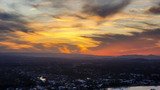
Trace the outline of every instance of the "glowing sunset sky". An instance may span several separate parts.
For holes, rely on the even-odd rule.
[[[0,0],[0,52],[26,52],[61,53],[75,53],[82,54],[105,55],[121,55],[138,54],[147,55],[149,54],[160,55],[160,0]]]

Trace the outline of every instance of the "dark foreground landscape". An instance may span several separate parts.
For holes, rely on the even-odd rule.
[[[0,54],[0,89],[5,90],[5,89],[10,90],[66,90],[86,90],[101,89],[111,87],[116,87],[139,86],[156,86],[160,85],[160,57],[158,56],[151,56],[153,55],[147,56],[130,56],[110,57],[105,57],[87,56],[75,55],[75,57],[71,57],[66,55],[61,57],[57,55],[53,56],[46,56],[48,55],[41,56],[41,54],[37,55],[32,55],[4,54]]]

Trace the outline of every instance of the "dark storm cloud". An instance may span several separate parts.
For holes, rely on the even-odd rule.
[[[94,0],[90,0],[84,5],[83,10],[84,8],[83,12],[91,15],[96,15],[101,17],[105,17],[111,15],[112,15],[120,11],[127,6],[130,2],[130,0],[96,0],[92,1]]]
[[[21,31],[26,32],[30,31],[26,26],[24,21],[20,19],[20,16],[13,14],[2,12],[0,12],[0,33],[10,32],[15,31],[19,31],[17,30]]]

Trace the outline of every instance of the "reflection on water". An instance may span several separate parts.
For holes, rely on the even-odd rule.
[[[160,90],[160,86],[140,86],[136,87],[127,87],[115,88],[111,88],[101,89],[104,90]]]

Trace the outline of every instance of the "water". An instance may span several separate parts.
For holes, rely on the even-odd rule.
[[[127,87],[115,88],[111,88],[101,89],[104,90],[160,90],[160,86],[139,86],[135,87]]]

